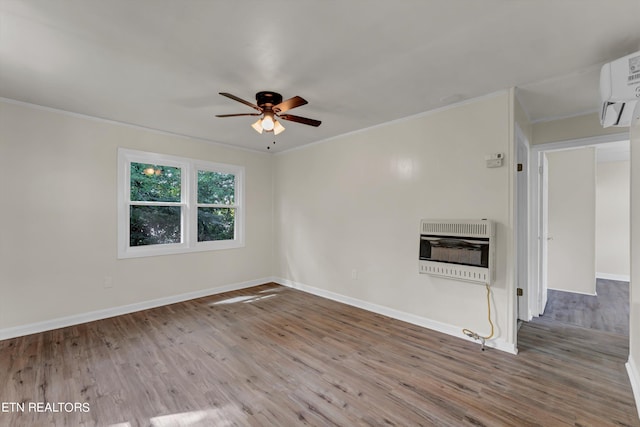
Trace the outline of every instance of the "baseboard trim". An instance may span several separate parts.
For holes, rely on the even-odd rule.
[[[597,292],[595,293],[582,292],[569,290],[564,289],[548,288],[548,290],[551,290],[560,292],[575,293],[573,294],[592,296],[597,296]]]
[[[299,290],[318,296],[329,299],[399,320],[439,332],[452,336],[474,342],[478,342],[463,334],[460,327],[455,326],[405,312],[365,301],[322,289],[286,279],[277,277],[273,277],[271,281],[284,286]],[[502,339],[492,339],[485,343],[485,347],[494,348],[512,354],[517,354],[517,349],[515,345],[507,342]]]
[[[596,278],[599,279],[613,280],[616,281],[630,282],[630,276],[628,275],[622,275],[606,273],[601,273],[597,272],[596,274]]]
[[[264,278],[245,282],[238,283],[165,297],[131,304],[62,317],[45,321],[32,323],[3,329],[0,329],[0,340],[8,339],[32,334],[104,319],[117,316],[185,301],[217,294],[246,288],[259,285],[270,282],[272,278]]]
[[[640,371],[633,361],[630,357],[625,365],[628,373],[634,397],[636,403],[636,407],[638,411],[638,416],[640,419]]]

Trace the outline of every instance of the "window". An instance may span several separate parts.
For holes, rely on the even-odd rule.
[[[242,198],[244,167],[221,164],[158,154],[122,149],[118,150],[118,199],[118,258],[126,258],[232,248],[244,246]]]

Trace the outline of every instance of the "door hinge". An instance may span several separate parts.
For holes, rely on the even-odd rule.
[[[518,163],[517,166],[517,171],[519,172],[523,171],[523,165],[522,163]]]
[[[523,289],[521,288],[517,288],[517,296],[523,296]]]

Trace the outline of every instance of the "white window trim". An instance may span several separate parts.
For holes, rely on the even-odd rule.
[[[119,148],[118,155],[118,259],[154,256],[236,248],[244,247],[244,167],[148,152]],[[141,246],[133,247],[129,246],[130,240],[130,166],[131,162],[158,164],[177,167],[181,168],[181,201],[175,204],[181,206],[183,210],[181,227],[182,237],[182,243]],[[231,240],[197,242],[197,170],[231,173],[235,175],[235,205],[226,206],[236,209],[235,216],[235,238]],[[170,205],[173,203],[166,203],[144,202],[150,205]]]

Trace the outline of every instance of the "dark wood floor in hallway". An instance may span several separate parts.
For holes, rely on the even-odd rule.
[[[0,342],[0,402],[88,402],[89,412],[28,413],[0,412],[1,426],[267,426],[313,425],[318,426],[466,426],[640,426],[625,367],[628,344],[622,336],[602,332],[588,335],[585,328],[559,327],[544,322],[525,324],[519,334],[520,353],[516,356],[490,349],[481,353],[479,345],[291,289],[270,284]]]

